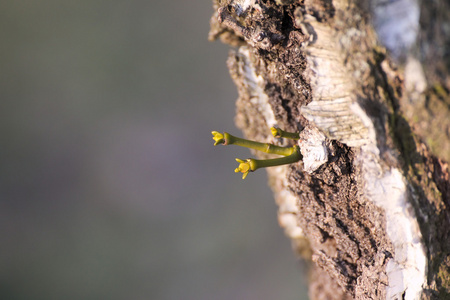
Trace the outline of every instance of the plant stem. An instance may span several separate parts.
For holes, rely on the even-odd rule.
[[[290,155],[284,157],[271,159],[262,160],[258,160],[250,158],[245,160],[237,159],[236,160],[239,164],[238,168],[235,169],[235,172],[239,172],[243,173],[242,179],[245,179],[249,172],[252,172],[260,168],[263,168],[289,164],[297,162],[303,158],[299,150],[299,146],[292,146],[293,153]]]
[[[271,154],[275,154],[279,155],[288,156],[292,155],[296,151],[294,147],[283,147],[275,145],[268,143],[263,143],[252,141],[234,136],[226,132],[223,133],[225,141],[224,145],[235,145],[253,149],[263,152]]]
[[[285,131],[279,128],[273,127],[271,127],[271,131],[273,136],[279,138],[285,138],[297,140],[299,139],[299,133],[294,133]]]
[[[269,159],[262,160],[250,159],[251,160],[250,165],[252,171],[254,171],[260,168],[263,168],[276,166],[294,163],[299,161],[303,158],[299,150],[298,146],[294,146],[290,148],[292,148],[293,152],[289,155],[284,157]]]

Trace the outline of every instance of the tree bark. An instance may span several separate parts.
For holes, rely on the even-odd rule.
[[[299,131],[301,138],[299,143],[304,159],[300,163],[266,169],[279,209],[279,222],[292,242],[296,253],[311,261],[310,299],[443,299],[450,296],[450,174],[446,160],[450,160],[450,81],[448,74],[450,63],[449,4],[444,1],[375,1],[369,2],[346,0],[214,0],[215,12],[211,20],[210,40],[218,38],[233,46],[227,62],[232,77],[239,91],[236,122],[248,139],[288,146],[291,141],[271,138],[269,127],[276,126],[289,131]]]

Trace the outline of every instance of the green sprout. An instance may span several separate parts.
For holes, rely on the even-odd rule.
[[[236,160],[239,164],[238,168],[234,169],[236,173],[240,172],[244,174],[241,178],[245,179],[249,173],[261,168],[271,167],[276,166],[294,163],[299,161],[303,158],[297,145],[290,147],[283,147],[268,143],[262,143],[236,137],[226,132],[222,133],[216,131],[212,131],[213,139],[215,141],[214,146],[221,144],[226,145],[235,145],[253,149],[266,153],[284,156],[279,158],[259,160],[251,158],[245,160],[237,159]],[[299,139],[299,134],[287,132],[280,129],[272,127],[271,132],[274,137],[280,137],[292,139]]]

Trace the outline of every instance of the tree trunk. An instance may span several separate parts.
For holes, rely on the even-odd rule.
[[[422,5],[414,0],[383,1],[321,0],[214,0],[215,13],[211,20],[210,39],[218,38],[235,47],[230,53],[227,64],[239,91],[236,122],[248,139],[285,145],[292,143],[285,139],[272,139],[269,128],[274,125],[289,131],[299,131],[303,161],[292,165],[268,168],[269,183],[273,190],[279,209],[279,222],[293,242],[295,251],[311,262],[310,297],[315,299],[443,299],[450,296],[450,183],[448,165],[443,160],[450,160],[450,81],[448,77],[450,40],[450,5],[442,1],[425,1]]]

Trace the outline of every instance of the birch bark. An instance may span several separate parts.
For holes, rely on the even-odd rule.
[[[301,148],[305,158],[302,163],[266,169],[279,209],[279,222],[292,242],[296,253],[311,261],[310,299],[442,299],[450,295],[450,179],[447,161],[450,157],[450,81],[448,77],[450,34],[449,4],[435,0],[431,5],[414,1],[371,2],[340,0],[265,1],[261,0],[214,0],[215,12],[211,20],[210,40],[218,38],[233,46],[227,62],[232,77],[239,91],[236,122],[247,138],[263,142],[273,142],[269,128],[275,126],[291,131],[301,131]],[[306,145],[323,145],[325,155],[320,156]],[[290,141],[278,139],[275,144],[287,145]]]

